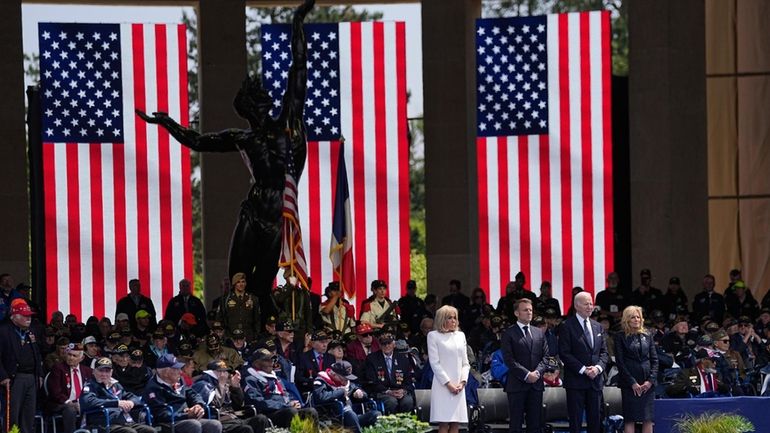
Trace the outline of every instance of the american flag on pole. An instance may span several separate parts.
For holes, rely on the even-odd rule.
[[[304,253],[303,242],[297,206],[297,189],[295,168],[292,156],[288,155],[286,157],[285,183],[283,197],[282,222],[282,242],[281,253],[279,259],[279,266],[287,270],[290,275],[297,278],[302,287],[307,288],[307,266]]]
[[[186,31],[184,25],[40,23],[39,27],[42,123],[43,187],[47,309],[73,313],[83,320],[89,316],[113,316],[118,299],[128,294],[128,279],[139,278],[143,291],[161,311],[172,296],[177,281],[183,278],[192,279],[192,217],[189,151],[170,138],[167,132],[136,118],[134,108],[148,112],[164,111],[184,125],[188,122]]]
[[[305,234],[309,275],[314,281],[313,290],[317,292],[335,278],[326,243],[332,232],[334,194],[341,135],[347,139],[344,151],[346,165],[351,169],[351,207],[353,222],[352,237],[356,279],[354,304],[358,304],[369,295],[370,280],[383,279],[389,283],[391,297],[400,297],[402,288],[410,276],[409,253],[409,189],[406,97],[406,74],[405,27],[403,22],[352,22],[335,24],[305,24],[304,29],[308,45],[308,84],[305,111],[308,145],[306,168],[299,182],[299,201],[300,224]],[[290,48],[291,26],[280,25],[262,25],[262,70],[264,87],[271,92],[276,108],[280,107],[291,60]]]
[[[504,287],[519,270],[526,274],[528,287],[535,288],[543,281],[552,281],[553,293],[565,310],[571,306],[571,290],[575,285],[594,292],[604,287],[604,278],[614,265],[612,185],[610,15],[606,10],[543,16],[477,20],[476,31],[477,75],[477,148],[480,284],[489,290],[489,299],[494,303],[504,294]]]

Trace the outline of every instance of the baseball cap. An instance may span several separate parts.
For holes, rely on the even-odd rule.
[[[26,302],[21,299],[17,298],[18,300],[14,300],[11,304],[11,310],[10,315],[20,315],[28,317],[34,315],[34,313],[30,307]]]
[[[242,328],[237,328],[232,331],[232,335],[233,339],[245,339],[245,334]]]
[[[113,349],[112,354],[119,355],[121,355],[129,353],[129,351],[128,347],[124,344],[120,344]]]
[[[373,331],[372,327],[369,324],[365,323],[360,323],[356,328],[356,334],[360,335],[372,333]]]
[[[117,331],[113,331],[108,335],[107,340],[111,342],[116,342],[120,340],[121,338],[121,333]]]
[[[325,331],[321,330],[317,330],[319,331],[316,331],[312,334],[311,339],[313,341],[326,341],[330,339],[328,335]]]
[[[214,330],[220,330],[224,329],[222,322],[218,321],[214,321],[211,328]]]
[[[68,347],[67,351],[69,352],[72,351],[83,351],[83,345],[80,343],[71,343]]]
[[[135,317],[137,319],[145,318],[149,318],[150,317],[150,313],[147,311],[142,309],[136,312]]]
[[[331,341],[330,341],[327,347],[327,351],[331,350],[335,348],[340,347],[344,348],[345,346],[345,344],[340,340],[333,340]]]
[[[191,313],[184,313],[181,318],[181,322],[183,322],[187,324],[192,326],[197,325],[197,320],[193,314]]]
[[[207,365],[207,370],[216,371],[232,371],[232,369],[228,367],[225,361],[223,360],[214,360],[216,361],[209,362]]]
[[[160,369],[161,368],[168,368],[181,369],[185,364],[181,362],[178,362],[175,356],[171,354],[165,354],[158,359],[156,363],[156,368]]]
[[[395,339],[393,335],[389,333],[385,333],[381,335],[380,334],[379,341],[381,345],[389,344],[394,341],[395,341]]]
[[[352,365],[348,361],[339,361],[332,364],[331,369],[334,372],[350,380],[355,380],[358,378],[352,372]]]
[[[218,348],[220,344],[220,339],[218,335],[214,334],[209,334],[206,338],[206,343],[209,348]]]
[[[671,277],[669,281],[669,284],[672,284],[681,285],[680,280],[678,277]]]
[[[738,288],[746,288],[746,285],[744,281],[742,280],[737,280],[733,285],[733,287]]]
[[[166,334],[164,333],[162,329],[158,328],[153,332],[152,337],[154,339],[161,339],[166,338]]]
[[[277,322],[276,316],[272,315],[268,317],[266,321],[266,324],[276,324]]]
[[[276,331],[284,331],[288,332],[293,331],[295,330],[294,326],[291,321],[281,321],[276,324]]]
[[[116,321],[124,321],[122,320],[128,321],[129,319],[128,314],[124,313],[118,313],[116,317]]]
[[[138,361],[143,359],[143,351],[140,349],[134,349],[130,354],[130,359],[134,361]]]
[[[111,360],[110,359],[106,357],[102,357],[97,360],[95,366],[96,370],[103,369],[112,369],[113,365]]]
[[[90,344],[97,344],[97,341],[95,337],[93,336],[88,336],[83,339],[82,343],[84,346]]]

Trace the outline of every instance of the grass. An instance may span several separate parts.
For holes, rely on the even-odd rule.
[[[755,431],[754,425],[745,417],[732,413],[707,412],[696,416],[691,414],[686,414],[676,420],[675,426],[675,430],[681,433],[746,433]]]

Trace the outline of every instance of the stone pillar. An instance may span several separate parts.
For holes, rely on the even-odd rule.
[[[246,6],[244,0],[200,0],[198,10],[199,80],[201,115],[201,131],[212,132],[228,128],[244,128],[249,125],[236,115],[232,107],[232,101],[246,73]],[[229,244],[241,201],[246,195],[249,185],[248,171],[238,153],[204,153],[201,158],[202,198],[202,240],[206,297],[207,303],[219,296],[219,285],[222,278],[227,275]]]
[[[27,164],[25,120],[25,102],[23,64],[21,0],[5,0],[0,3],[0,45],[6,61],[0,62],[0,85],[3,97],[0,106],[0,136],[2,140],[0,147],[0,201],[3,207],[3,224],[5,228],[0,241],[0,273],[11,273],[16,282],[30,282],[29,245],[29,228],[30,212],[27,184]]]
[[[629,4],[629,71],[630,167],[632,266],[634,280],[625,284],[635,287],[639,284],[639,270],[650,267],[656,287],[665,289],[670,276],[676,275],[681,278],[683,287],[699,289],[702,276],[709,270],[706,112],[705,51],[705,9],[703,0],[632,0]]]
[[[428,291],[442,296],[448,290],[448,280],[455,278],[461,280],[467,289],[478,282],[478,255],[475,158],[475,50],[475,19],[481,16],[481,0],[422,0],[423,79],[425,139],[425,172],[428,279]]]

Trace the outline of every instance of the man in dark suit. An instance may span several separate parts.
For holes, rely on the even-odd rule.
[[[413,410],[415,403],[413,395],[414,387],[412,379],[413,373],[411,364],[405,354],[395,352],[395,340],[393,334],[384,334],[379,338],[380,350],[367,355],[365,367],[368,390],[375,400],[383,402],[386,414],[405,413]]]
[[[63,433],[71,433],[75,430],[77,415],[81,413],[79,405],[79,399],[84,386],[93,377],[91,368],[80,364],[84,356],[82,344],[71,345],[67,351],[65,361],[55,365],[47,379],[48,398],[46,406],[49,413],[62,415]]]
[[[587,433],[599,433],[600,429],[602,391],[604,378],[603,373],[609,359],[604,331],[600,324],[590,319],[593,308],[592,295],[588,292],[579,292],[574,299],[574,305],[575,314],[567,318],[559,329],[559,354],[564,366],[564,386],[566,390],[570,429],[570,433],[577,433],[581,430],[583,410],[585,410],[588,428]]]
[[[209,331],[206,319],[206,310],[202,301],[197,297],[193,295],[191,282],[186,279],[179,280],[179,294],[170,299],[166,307],[164,319],[169,320],[176,324],[179,322],[184,314],[189,313],[193,315],[196,319],[196,324],[193,330],[195,334],[204,335]]]
[[[331,367],[335,360],[333,356],[327,352],[327,347],[330,339],[324,330],[319,330],[314,332],[311,338],[312,349],[299,355],[298,366],[295,375],[295,382],[298,388],[302,392],[313,392],[313,381],[318,373]]]
[[[526,431],[533,433],[542,431],[541,417],[544,386],[542,376],[546,369],[545,358],[548,354],[548,347],[544,333],[540,328],[531,326],[531,321],[533,317],[533,305],[531,299],[523,298],[516,301],[514,312],[517,322],[506,330],[501,339],[501,348],[505,362],[509,369],[505,388],[508,398],[510,418],[509,433],[518,433],[522,432],[522,422],[526,412]]]

